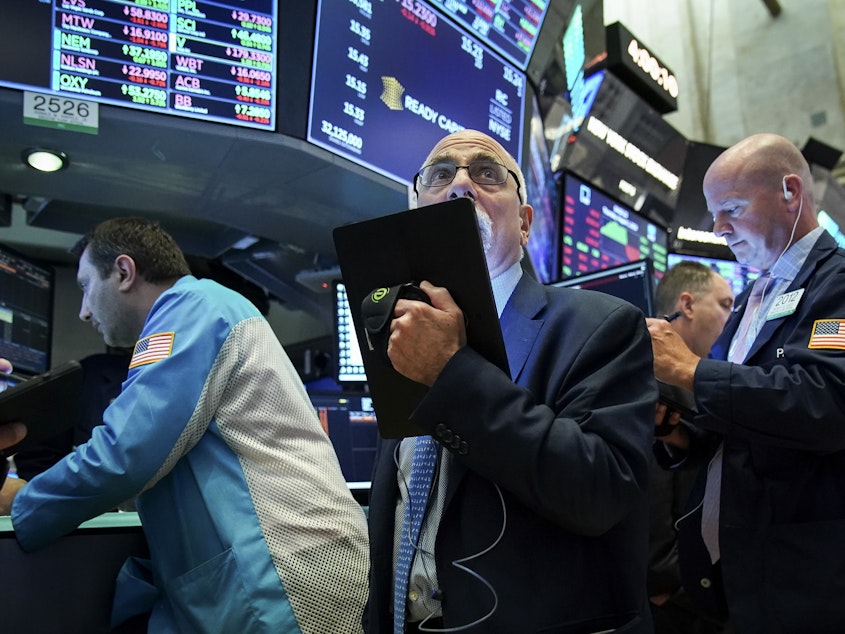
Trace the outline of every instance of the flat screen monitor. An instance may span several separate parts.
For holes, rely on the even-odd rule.
[[[38,93],[24,110],[24,117],[37,123],[52,113],[60,124],[63,120],[59,114],[79,115],[63,123],[85,126],[91,110],[80,111],[74,99],[271,130],[275,128],[278,1],[272,0],[137,0],[133,2],[115,2],[108,0],[4,0],[0,28],[0,85]]]
[[[523,172],[526,183],[526,201],[533,207],[533,217],[527,247],[527,251],[534,271],[538,280],[542,283],[552,282],[560,278],[558,248],[559,220],[560,208],[558,182],[549,162],[549,154],[541,115],[536,97],[532,95],[533,113],[528,123],[529,127]]]
[[[653,316],[654,277],[651,260],[640,260],[572,277],[552,284],[552,286],[586,289],[603,292],[624,300],[632,304],[641,310],[645,316]]]
[[[485,43],[523,70],[527,68],[546,14],[551,0],[533,0],[529,2],[522,0],[504,0],[497,2],[484,2],[461,0],[428,0]]]
[[[53,269],[8,247],[0,245],[0,356],[9,360],[18,374],[29,376],[45,372],[50,369],[53,322],[54,282],[55,278]]]
[[[379,436],[375,413],[371,398],[365,392],[338,392],[309,390],[308,394],[323,427],[331,440],[339,461],[343,475],[353,493],[366,496],[369,491],[375,459],[376,448]]]
[[[636,93],[609,71],[599,77],[590,76],[572,90],[572,121],[565,121],[565,110],[559,113],[565,141],[556,147],[552,157],[552,164],[556,169],[574,172],[647,217],[659,217],[663,225],[670,226],[677,204],[687,147],[686,139]],[[547,117],[546,125],[550,128],[557,127],[557,123]],[[577,132],[567,134],[567,130],[576,128]]]
[[[421,1],[407,2],[338,1],[321,0],[318,9],[314,46],[307,141],[408,186],[430,149],[445,135],[466,128],[481,130],[496,138],[517,161],[521,161],[526,79],[523,72]]]
[[[579,73],[576,84],[568,93],[557,95],[550,99],[544,113],[544,122],[547,128],[554,130],[550,161],[554,170],[559,172],[562,168],[563,159],[567,154],[567,148],[575,142],[576,136],[592,106],[605,74],[605,71],[599,71],[587,77],[583,78],[583,72]]]
[[[661,278],[666,269],[668,249],[668,233],[666,229],[644,218],[600,189],[570,172],[566,172],[563,177],[563,211],[562,218],[561,277],[568,277],[646,258],[652,260],[655,276]]]
[[[353,321],[345,285],[341,282],[334,282],[333,287],[334,311],[335,359],[336,379],[340,384],[359,383],[365,383],[367,379],[364,368],[362,356]]]
[[[759,270],[734,260],[674,253],[669,253],[668,258],[668,267],[670,268],[679,262],[685,260],[698,262],[707,266],[723,277],[728,281],[735,296],[743,290],[759,276]]]

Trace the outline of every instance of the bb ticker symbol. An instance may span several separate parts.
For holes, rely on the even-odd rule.
[[[396,78],[391,76],[382,76],[383,91],[380,97],[387,107],[393,110],[403,110],[402,96],[405,90]]]

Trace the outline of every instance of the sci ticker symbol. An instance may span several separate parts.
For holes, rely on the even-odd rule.
[[[402,96],[405,90],[395,77],[382,76],[383,90],[380,98],[391,110],[403,110]]]

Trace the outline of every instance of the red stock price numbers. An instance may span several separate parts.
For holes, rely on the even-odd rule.
[[[422,3],[416,0],[396,0],[401,3],[403,16],[420,27],[424,31],[432,35],[436,35],[437,19],[437,14]]]
[[[270,72],[254,68],[241,67],[231,66],[231,73],[238,82],[248,84],[252,84],[263,87],[270,87],[272,76]]]
[[[124,8],[124,14],[128,17],[130,22],[144,26],[148,26],[156,28],[167,29],[169,21],[169,15],[164,12],[145,9],[138,7],[127,7]]]
[[[129,40],[134,43],[142,44],[159,48],[167,48],[168,36],[167,32],[133,26],[124,26],[123,31],[124,35],[127,35]]]
[[[160,87],[167,87],[167,72],[163,70],[132,65],[122,65],[122,73],[132,82],[138,84],[145,84]]]

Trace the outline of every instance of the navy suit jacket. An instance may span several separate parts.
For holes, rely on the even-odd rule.
[[[411,419],[445,446],[452,461],[444,511],[436,539],[435,552],[445,627],[467,626],[493,611],[482,623],[462,631],[492,633],[585,633],[615,629],[619,632],[652,632],[646,597],[648,510],[646,486],[657,394],[650,341],[642,313],[627,303],[599,292],[545,287],[523,275],[500,319],[513,379],[466,346],[451,359],[415,411]],[[393,454],[398,440],[382,441],[370,498],[371,594],[365,621],[369,633],[391,633],[394,514],[399,494]],[[480,552],[494,542],[504,526],[503,538],[491,551],[464,564],[488,582],[493,590],[452,563]]]
[[[845,337],[840,337],[839,347],[817,348],[812,334],[818,320],[831,320],[845,334],[845,253],[826,232],[816,242],[803,267],[786,291],[805,290],[794,313],[766,321],[743,365],[725,362],[728,346],[739,325],[742,310],[731,316],[713,350],[714,359],[702,360],[696,372],[694,388],[700,414],[694,423],[724,439],[720,521],[721,571],[713,570],[700,538],[700,512],[679,523],[679,553],[686,590],[704,606],[718,606],[723,588],[714,583],[700,584],[701,579],[722,578],[730,616],[739,633],[845,632],[845,403]],[[742,307],[749,293],[742,294],[736,303]]]

